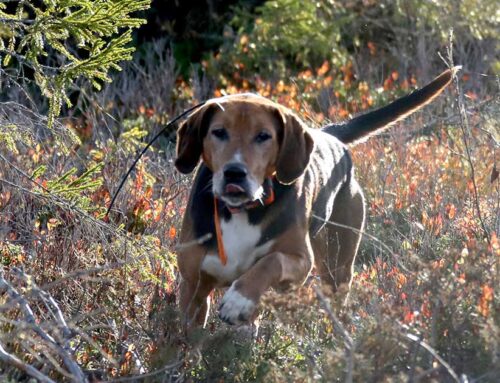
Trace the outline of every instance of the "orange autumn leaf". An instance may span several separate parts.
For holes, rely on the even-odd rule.
[[[429,318],[432,316],[432,313],[429,307],[429,306],[428,302],[424,302],[421,307],[421,311],[424,317]]]
[[[500,256],[500,241],[495,232],[493,232],[491,236],[491,241],[490,239],[491,245],[491,251],[498,256]]]
[[[465,93],[465,96],[470,99],[473,100],[477,100],[478,98],[478,97],[477,93],[470,91],[469,91]]]
[[[438,194],[437,193],[434,197],[434,200],[437,206],[442,200],[442,196]]]
[[[478,307],[478,311],[485,317],[489,317],[490,308],[490,304],[493,300],[494,293],[494,289],[486,284],[482,286],[482,295],[481,295]]]
[[[443,219],[441,213],[437,213],[439,214],[437,216],[433,218],[433,226],[434,230],[433,231],[435,235],[438,235],[441,231],[443,227]]]
[[[400,289],[405,285],[407,281],[407,277],[403,274],[402,273],[398,273],[397,278],[397,287]]]
[[[369,50],[371,55],[375,55],[376,51],[376,47],[375,43],[374,43],[370,41],[367,44],[367,46]]]
[[[446,212],[449,219],[453,219],[455,217],[456,213],[456,207],[452,204],[448,204],[446,207]]]
[[[470,178],[467,182],[467,189],[471,192],[475,191],[474,190],[474,183]]]
[[[175,239],[176,235],[176,228],[172,226],[171,228],[170,226],[169,233],[169,238],[171,239]]]
[[[317,69],[317,74],[318,76],[322,76],[326,74],[329,71],[330,67],[328,61],[324,61],[320,68]]]
[[[405,312],[403,320],[404,323],[408,324],[413,322],[415,318],[414,312],[407,308],[405,308]]]
[[[342,108],[338,110],[338,113],[339,117],[343,119],[348,117],[349,115],[349,113],[347,109]]]

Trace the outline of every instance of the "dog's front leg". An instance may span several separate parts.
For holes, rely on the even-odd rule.
[[[210,306],[210,297],[209,295],[213,288],[213,284],[206,278],[200,276],[199,278],[192,280],[182,279],[180,285],[180,298],[179,302],[184,326],[185,330],[193,327],[200,326],[205,327],[208,315],[208,311]]]
[[[304,282],[312,268],[312,261],[311,256],[304,254],[287,254],[280,252],[273,252],[262,258],[251,268],[238,279],[234,281],[223,297],[219,310],[219,315],[221,319],[230,324],[241,324],[250,320],[261,297],[270,287],[280,287],[287,286],[291,284],[300,284]]]

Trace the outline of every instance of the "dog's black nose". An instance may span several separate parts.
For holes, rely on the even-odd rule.
[[[245,166],[240,164],[229,164],[224,167],[224,172],[223,172],[226,182],[235,181],[233,182],[243,181],[247,175],[247,170]]]

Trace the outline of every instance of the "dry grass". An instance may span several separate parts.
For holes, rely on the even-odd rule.
[[[256,339],[224,325],[213,314],[208,327],[187,340],[180,332],[176,300],[175,246],[190,179],[173,172],[173,144],[166,138],[145,155],[120,196],[109,220],[102,216],[119,181],[137,151],[172,116],[189,104],[193,95],[209,94],[215,80],[206,79],[187,84],[176,79],[175,65],[160,42],[142,60],[131,64],[102,94],[82,93],[76,113],[60,123],[71,126],[80,136],[81,144],[67,139],[48,144],[50,134],[37,114],[21,113],[22,97],[0,106],[0,133],[10,125],[25,129],[29,137],[15,142],[15,151],[2,147],[0,166],[0,253],[3,267],[0,280],[0,375],[4,381],[28,381],[30,376],[47,381],[81,381],[83,375],[92,381],[314,381],[378,382],[382,381],[437,382],[457,381],[494,382],[500,378],[499,242],[500,226],[500,182],[498,178],[499,134],[498,81],[493,77],[480,77],[466,66],[465,75],[434,104],[380,137],[352,149],[358,175],[367,197],[369,217],[350,298],[345,307],[313,277],[305,286],[286,294],[268,293],[262,305],[261,328]],[[363,76],[364,84],[354,66],[340,69],[329,67],[299,74],[294,82],[268,83],[258,80],[251,84],[258,91],[300,112],[305,118],[318,124],[382,103],[412,86],[411,77],[391,74],[381,82]],[[328,86],[339,73],[351,82],[345,85],[355,101],[342,102]],[[239,82],[214,92],[245,90]],[[61,175],[74,167],[76,171],[61,180]],[[46,172],[34,172],[42,164]],[[85,171],[101,164],[94,173]]]

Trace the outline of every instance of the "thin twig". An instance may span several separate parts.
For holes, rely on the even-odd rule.
[[[185,361],[181,360],[174,363],[166,365],[159,369],[145,374],[119,378],[108,381],[108,383],[131,382],[135,382],[149,378],[160,374],[164,372],[175,368],[181,366],[184,362]]]
[[[86,382],[87,380],[81,369],[67,350],[60,345],[54,338],[37,325],[33,312],[27,301],[3,276],[3,270],[0,270],[0,290],[5,290],[11,299],[16,300],[26,320],[32,327],[33,331],[45,341],[49,347],[55,351],[59,355],[70,372],[75,382]],[[32,279],[25,274],[19,269],[15,268],[15,272],[25,280],[29,287],[37,288]],[[54,304],[53,309],[57,308],[58,313],[57,317],[62,317],[62,313],[54,299],[52,300]],[[72,334],[63,318],[62,323],[58,323],[61,327],[63,322],[66,330],[62,333]],[[45,297],[47,297],[48,293],[46,293]],[[41,290],[37,289],[39,293]]]
[[[345,383],[353,383],[354,359],[354,355],[355,345],[352,338],[345,329],[340,321],[333,312],[329,303],[324,295],[319,288],[315,285],[312,286],[321,305],[327,314],[333,325],[335,330],[340,333],[340,334],[344,340],[344,342],[346,349],[346,376]]]
[[[22,270],[17,267],[12,267],[12,271],[19,277],[27,283],[28,283],[34,293],[39,295],[44,302],[48,310],[50,311],[63,332],[63,337],[67,342],[72,335],[72,332],[69,328],[63,315],[62,312],[54,298],[48,293],[37,286],[31,277],[27,276]]]
[[[39,381],[43,383],[57,383],[51,379],[40,372],[40,371],[29,365],[24,363],[19,359],[15,356],[8,353],[0,343],[0,360],[1,360],[8,365],[10,365],[20,370],[33,377]]]
[[[205,105],[206,101],[202,101],[204,102],[199,103],[184,111],[166,124],[148,143],[142,150],[139,154],[135,159],[130,167],[122,179],[117,189],[114,194],[106,213],[106,217],[109,214],[120,191],[128,177],[133,170],[140,159],[149,148],[168,128],[188,114],[196,110]]]
[[[52,282],[47,283],[41,286],[42,289],[47,290],[57,286],[69,279],[73,280],[93,273],[101,272],[110,270],[117,269],[126,265],[126,262],[116,262],[105,265],[107,266],[96,267],[85,269],[76,270],[66,274],[64,276],[58,277],[58,279]]]
[[[175,250],[178,251],[189,247],[202,245],[203,244],[210,240],[213,236],[213,234],[212,233],[208,233],[198,238],[191,241],[185,242],[178,244],[175,246]]]
[[[35,21],[36,20],[26,19],[22,19],[22,20],[10,18],[0,18],[0,22],[2,23],[9,24],[9,23],[22,25],[23,26],[26,24],[30,25],[34,23]]]
[[[423,134],[428,134],[432,132],[436,125],[441,124],[450,124],[455,122],[460,116],[460,111],[443,117],[435,118],[428,122],[420,128],[409,133],[405,139],[408,141]],[[494,101],[494,98],[489,98],[469,107],[466,111],[466,113],[476,112],[480,111]],[[378,137],[390,136],[391,133],[382,133]],[[483,128],[479,127],[479,128],[487,133],[491,136],[492,134]]]
[[[359,230],[359,229],[351,226],[345,225],[335,221],[327,220],[324,218],[315,214],[312,214],[312,218],[313,217],[322,221],[327,224],[334,226],[351,230],[356,233],[360,234],[367,237],[382,246],[390,254],[401,269],[407,272],[411,272],[398,260],[396,253],[387,245],[379,239],[363,230]]]
[[[453,79],[458,99],[458,103],[460,118],[460,127],[462,134],[462,140],[465,148],[467,160],[471,173],[470,177],[473,187],[473,198],[479,221],[483,231],[484,236],[491,247],[491,241],[489,233],[483,218],[480,206],[478,189],[476,181],[475,168],[472,158],[471,149],[469,145],[469,141],[467,132],[470,131],[470,127],[463,97],[463,93],[460,86],[460,83],[455,71],[453,74]],[[449,44],[447,48],[447,60],[443,59],[451,69],[454,67],[453,58],[453,31],[451,28],[449,36]]]
[[[461,381],[458,375],[444,359],[438,354],[436,350],[416,336],[415,334],[405,333],[404,336],[411,341],[415,342],[428,352],[445,368],[448,373],[455,381],[460,383]]]

